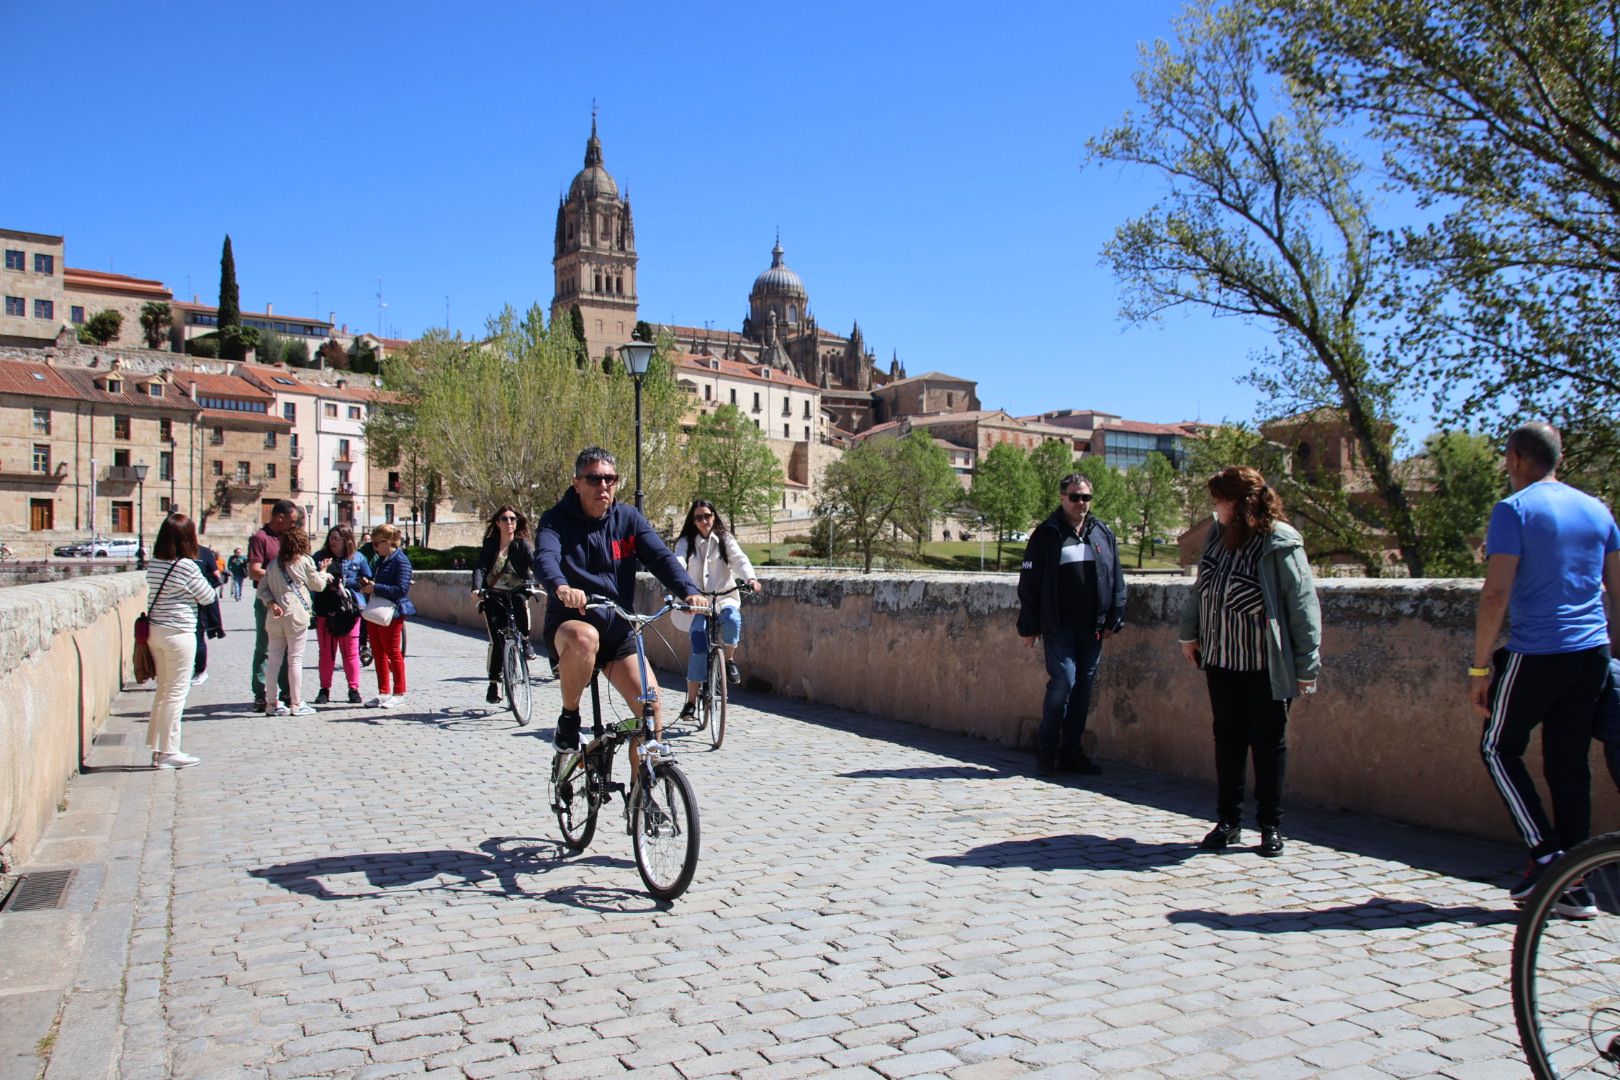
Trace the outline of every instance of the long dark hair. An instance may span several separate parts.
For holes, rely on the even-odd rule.
[[[729,534],[720,513],[713,503],[704,499],[696,499],[690,507],[677,541],[684,540],[691,542],[699,534],[694,518],[699,509],[706,509],[714,514],[712,534],[722,540]]]
[[[328,556],[332,555],[330,548],[331,539],[335,535],[339,536],[342,541],[342,554],[336,557],[346,559],[356,554],[357,546],[354,531],[348,524],[339,524],[331,527],[323,544],[322,553]]]
[[[529,535],[528,519],[522,511],[510,505],[504,505],[497,509],[488,522],[484,539],[488,540],[499,535],[499,518],[504,514],[509,511],[515,514],[517,521],[513,539],[522,538],[527,539]]]
[[[198,544],[194,522],[183,513],[176,512],[169,515],[160,526],[153,547],[153,558],[172,561],[182,558],[196,559],[198,552]]]
[[[1279,496],[1267,484],[1262,474],[1249,466],[1229,466],[1209,479],[1207,486],[1212,498],[1233,503],[1234,511],[1231,523],[1225,527],[1221,540],[1229,551],[1241,548],[1256,534],[1270,532],[1276,522],[1287,520]]]

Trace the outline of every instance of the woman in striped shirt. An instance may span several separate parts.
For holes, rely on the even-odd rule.
[[[149,644],[156,668],[156,688],[147,732],[154,768],[177,769],[197,765],[201,759],[181,752],[181,719],[190,688],[197,641],[198,607],[217,600],[213,586],[205,579],[197,563],[198,545],[194,523],[183,514],[173,513],[160,526],[146,570],[150,626]]]
[[[1291,699],[1314,692],[1320,668],[1320,616],[1314,581],[1300,534],[1285,521],[1281,501],[1257,470],[1233,465],[1207,481],[1216,513],[1200,563],[1197,582],[1183,607],[1179,637],[1184,656],[1204,669],[1212,708],[1217,780],[1217,823],[1199,846],[1215,852],[1239,843],[1247,758],[1253,756],[1261,855],[1275,857],[1283,852],[1280,802],[1286,767],[1286,727]]]

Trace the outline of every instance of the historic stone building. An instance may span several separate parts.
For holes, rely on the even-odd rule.
[[[631,205],[606,169],[594,115],[582,170],[573,178],[566,196],[559,203],[555,225],[554,288],[550,319],[571,318],[573,309],[579,309],[588,355],[598,358],[615,352],[617,346],[629,340],[636,326],[638,305],[636,287],[637,260]]]

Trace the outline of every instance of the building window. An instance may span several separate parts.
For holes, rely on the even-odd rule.
[[[803,419],[807,420],[811,418],[811,402],[807,399],[803,402]]]
[[[134,533],[134,528],[135,507],[133,502],[127,501],[113,501],[111,505],[112,515],[112,532],[117,533]]]
[[[223,427],[214,427],[211,431],[209,440],[211,445],[223,445],[224,439]]]
[[[172,451],[161,451],[159,455],[159,480],[170,480],[174,479],[173,463],[174,459]]]
[[[54,256],[49,254],[39,253],[34,254],[34,272],[42,274],[54,274]]]
[[[400,473],[396,471],[390,471],[387,475],[387,491],[391,493],[399,493],[401,489]]]
[[[337,461],[347,462],[351,460],[351,444],[349,439],[338,439],[338,444]]]
[[[331,418],[336,418],[338,414],[336,403],[323,403],[323,416]]]
[[[160,420],[160,429],[159,434],[160,440],[167,442],[173,441],[173,424],[172,419],[164,418]]]
[[[54,318],[54,302],[49,300],[35,299],[33,303],[33,314],[35,319],[48,320]]]
[[[110,378],[106,380],[105,387],[106,391],[113,394],[122,393],[122,380],[114,378]]]
[[[218,459],[211,460],[211,471],[212,475],[217,477],[223,475],[223,462]]]
[[[384,504],[384,515],[385,523],[392,524],[395,520],[395,504]]]
[[[33,408],[32,432],[37,435],[51,435],[51,414],[49,408]]]
[[[250,476],[251,463],[247,461],[238,461],[236,464],[236,469],[235,476],[238,483],[246,484]]]
[[[292,402],[285,402],[282,407],[283,418],[290,421],[296,421],[296,403]]]
[[[350,405],[347,411],[348,419],[353,420],[358,420],[362,419],[362,407]]]
[[[809,425],[805,425],[803,429],[804,435],[804,441],[809,442],[811,437],[811,430]]]
[[[265,466],[265,479],[274,481],[277,476],[277,466],[273,463],[267,463]]]
[[[26,317],[26,306],[24,298],[7,295],[5,299],[5,314],[9,317]]]
[[[113,419],[114,423],[114,438],[124,440],[130,440],[132,426],[131,417],[127,415],[115,415]]]
[[[86,322],[85,313],[85,308],[81,305],[74,305],[70,307],[70,316],[71,320],[74,325],[82,325]]]
[[[114,458],[113,465],[117,468],[125,469],[129,468],[131,464],[130,457],[130,451],[127,449],[118,449],[114,451]]]
[[[159,501],[159,509],[162,513],[167,514],[171,512],[171,502],[168,496],[160,496]]]
[[[756,413],[761,412],[761,400],[759,392],[754,392],[753,397],[753,402],[752,411]]]
[[[791,438],[788,424],[783,424],[783,440],[789,440]]]
[[[36,473],[49,474],[51,465],[50,458],[50,446],[46,444],[32,444],[32,471]]]
[[[54,501],[49,499],[31,499],[29,503],[31,531],[48,531],[54,528]]]
[[[264,449],[275,449],[277,446],[277,433],[273,432],[266,432],[264,438]]]
[[[9,271],[23,271],[25,267],[25,261],[24,252],[20,250],[5,249],[5,269]]]
[[[729,403],[735,406],[737,403],[737,392],[735,388],[731,388],[729,391]]]

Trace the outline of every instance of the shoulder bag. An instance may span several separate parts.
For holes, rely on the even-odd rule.
[[[138,616],[134,625],[134,640],[132,662],[134,677],[137,683],[144,683],[154,678],[156,674],[155,660],[150,647],[150,614],[167,583],[168,578],[178,566],[178,560],[174,560],[160,583],[159,587],[150,600],[147,610]]]

